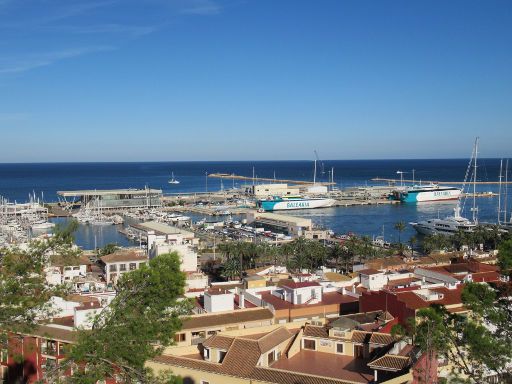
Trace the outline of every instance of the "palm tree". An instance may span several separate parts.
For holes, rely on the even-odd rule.
[[[400,222],[395,223],[394,227],[398,232],[398,240],[400,248],[401,248],[402,243],[401,242],[401,234],[406,228],[406,224],[402,221],[398,221]],[[401,250],[400,252],[402,253]]]
[[[411,249],[411,257],[414,257],[414,247],[417,242],[417,240],[416,236],[411,236],[410,240],[409,238],[409,242]]]
[[[339,263],[343,256],[343,249],[340,245],[339,243],[335,243],[332,247],[329,248],[328,255],[330,259],[330,260],[334,260],[334,263],[336,267],[336,270],[339,271],[341,270]]]

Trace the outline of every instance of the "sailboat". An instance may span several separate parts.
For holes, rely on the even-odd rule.
[[[441,234],[442,235],[452,235],[460,230],[466,232],[472,232],[478,224],[478,209],[476,205],[476,187],[477,159],[479,138],[477,136],[474,146],[472,155],[466,172],[466,176],[464,182],[465,186],[471,165],[473,167],[472,183],[473,185],[473,207],[471,208],[472,214],[472,220],[462,217],[460,213],[464,207],[460,205],[460,199],[454,211],[454,215],[442,219],[438,218],[425,220],[417,222],[410,223],[418,233],[425,235]],[[464,191],[464,185],[462,189]]]
[[[171,184],[180,184],[180,181],[176,180],[173,171],[171,174],[171,179],[169,179],[168,183]]]

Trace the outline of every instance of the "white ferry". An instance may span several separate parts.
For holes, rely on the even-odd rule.
[[[331,207],[335,204],[335,200],[328,198],[312,198],[297,196],[287,196],[283,197],[275,196],[265,200],[259,200],[257,203],[258,208],[264,211],[289,210],[307,209]]]

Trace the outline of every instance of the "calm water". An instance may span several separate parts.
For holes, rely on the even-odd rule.
[[[58,190],[130,188],[142,188],[146,186],[163,189],[164,193],[197,192],[218,190],[222,187],[219,179],[206,179],[205,174],[216,172],[252,176],[253,166],[257,177],[280,178],[303,180],[313,180],[313,163],[309,161],[260,161],[256,162],[179,162],[137,163],[50,163],[28,164],[0,164],[0,195],[19,202],[26,201],[30,192],[44,197],[45,201],[56,201]],[[453,203],[430,203],[421,205],[396,205],[368,206],[297,211],[292,214],[310,217],[317,223],[330,228],[339,233],[353,232],[370,235],[381,235],[383,230],[387,240],[395,240],[397,236],[392,225],[400,220],[411,222],[434,216],[444,216],[452,213]],[[405,171],[404,178],[411,178],[414,168],[416,180],[463,181],[467,166],[468,159],[451,159],[447,160],[383,160],[325,161],[318,165],[317,179],[327,181],[329,169],[334,168],[334,179],[340,188],[361,185],[374,185],[372,177],[397,178],[396,170]],[[86,248],[93,248],[95,244],[99,246],[108,242],[116,242],[122,245],[128,244],[127,240],[119,234],[114,226],[104,227],[82,226],[77,234],[77,243]],[[479,159],[478,181],[498,181],[500,159]],[[480,221],[496,221],[497,209],[497,198],[479,198]],[[498,185],[477,186],[478,191],[498,191]],[[172,170],[181,184],[172,186],[167,183]],[[416,232],[409,226],[402,238],[408,238]],[[224,188],[233,187],[232,180],[224,180]],[[469,201],[464,214],[469,217]],[[234,185],[240,187],[240,180]],[[509,189],[509,196],[512,191],[512,185]]]

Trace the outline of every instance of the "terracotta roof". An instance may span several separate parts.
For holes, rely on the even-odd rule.
[[[387,345],[388,345],[394,342],[396,340],[389,334],[381,333],[377,333],[373,332],[370,338],[370,343],[374,344]]]
[[[221,365],[221,372],[229,375],[246,377],[250,375],[254,368],[256,366],[261,355],[260,350],[256,341],[236,338],[227,353]]]
[[[255,321],[272,320],[273,316],[272,312],[266,308],[252,308],[250,309],[244,309],[218,314],[206,314],[190,316],[184,320],[182,328],[183,330],[198,329],[202,329],[217,326],[251,322]]]
[[[382,272],[378,270],[371,268],[367,269],[365,269],[357,271],[357,273],[367,275],[381,274]]]
[[[148,257],[146,256],[142,256],[137,253],[133,251],[125,252],[127,251],[122,251],[120,252],[116,252],[102,257],[99,259],[105,263],[127,262],[132,261],[148,261]]]
[[[304,331],[303,335],[306,337],[324,338],[328,338],[329,336],[328,328],[321,326],[306,325],[304,329]]]
[[[353,384],[354,382],[316,376],[305,374],[296,373],[284,370],[281,370],[263,367],[256,367],[253,371],[251,378],[260,382],[283,384]]]
[[[65,329],[61,327],[54,327],[50,325],[39,325],[33,330],[26,333],[29,335],[37,336],[49,339],[68,342],[72,343],[76,341],[77,332],[71,329]]]
[[[351,341],[355,343],[368,343],[372,334],[371,332],[355,331],[354,331],[351,338]]]
[[[258,340],[258,345],[261,353],[265,353],[278,345],[291,338],[294,335],[284,327],[280,327],[275,330],[269,333]]]
[[[281,286],[286,287],[293,289],[302,288],[308,287],[321,286],[319,283],[315,282],[296,282],[292,280],[288,280],[281,284]]]
[[[203,346],[209,348],[215,348],[227,350],[231,345],[232,344],[234,339],[231,337],[227,337],[218,335],[214,335],[209,338],[203,342]]]
[[[404,356],[392,355],[385,355],[369,363],[368,366],[375,369],[380,369],[392,371],[399,371],[403,369],[408,365],[410,361],[409,357]]]

